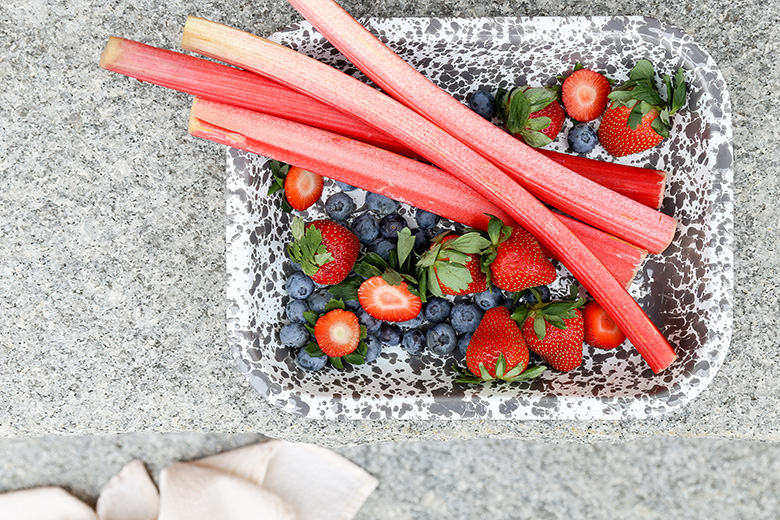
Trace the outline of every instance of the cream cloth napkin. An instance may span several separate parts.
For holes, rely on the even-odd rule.
[[[59,488],[42,488],[0,494],[0,520],[252,520],[351,520],[379,482],[364,470],[332,451],[310,445],[289,443],[284,441],[269,441],[189,462],[174,463],[161,470],[159,496],[141,461],[132,461],[104,486],[97,504],[97,513]]]

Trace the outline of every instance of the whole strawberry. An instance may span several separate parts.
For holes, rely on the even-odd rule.
[[[488,228],[488,232],[491,242],[491,247],[483,253],[482,263],[483,271],[490,272],[490,281],[503,290],[511,292],[518,292],[526,289],[550,284],[557,278],[556,268],[542,252],[540,244],[532,235],[522,228],[505,226],[501,220],[495,217],[491,216]]]
[[[528,368],[529,358],[529,352],[522,334],[518,325],[511,317],[507,307],[499,306],[486,311],[478,327],[472,336],[467,347],[466,360],[468,371],[460,369],[461,377],[457,379],[458,382],[475,383],[497,379],[508,381],[517,381],[529,379],[538,375],[543,371],[545,367],[534,367]]]
[[[512,316],[521,326],[521,330],[529,349],[541,357],[553,368],[562,372],[567,372],[579,366],[582,361],[584,334],[583,314],[580,308],[584,303],[584,299],[569,299],[569,300],[535,304],[530,306],[519,308]]]
[[[646,60],[639,60],[630,73],[630,79],[620,87],[612,91],[608,97],[611,101],[604,114],[598,132],[599,141],[610,154],[617,157],[638,153],[656,146],[668,137],[671,126],[670,117],[685,105],[686,90],[683,72],[680,68],[672,79],[666,74],[664,78],[668,100],[663,100],[655,84],[655,76],[652,64]]]
[[[478,232],[470,232],[460,236],[453,234],[443,234],[435,237],[431,246],[427,252],[422,256],[416,265],[424,270],[423,275],[426,279],[426,287],[434,296],[451,295],[461,295],[479,293],[487,290],[487,277],[482,271],[479,254],[490,245],[489,241]]]
[[[346,278],[353,268],[359,253],[360,243],[356,236],[346,228],[330,220],[317,220],[305,225],[302,218],[296,217],[293,221],[292,227],[294,242],[288,245],[288,253],[291,260],[301,265],[303,272],[316,282],[325,285],[337,284]]]
[[[544,87],[515,87],[509,90],[498,88],[496,102],[499,115],[504,122],[507,131],[519,138],[531,147],[542,147],[552,142],[560,132],[563,127],[565,119],[565,113],[558,100],[558,95],[554,90]]]

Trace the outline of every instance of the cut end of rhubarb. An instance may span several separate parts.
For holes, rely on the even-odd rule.
[[[121,48],[123,39],[111,35],[100,57],[99,64],[100,67],[107,70],[112,70],[112,64],[116,63],[122,52]]]

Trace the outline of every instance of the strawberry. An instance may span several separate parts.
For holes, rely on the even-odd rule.
[[[315,340],[321,351],[329,357],[339,357],[347,355],[355,351],[360,341],[361,332],[358,318],[355,313],[340,309],[334,309],[319,317],[314,327]]]
[[[473,375],[482,377],[486,371],[490,379],[495,378],[510,380],[522,373],[529,364],[529,351],[519,327],[511,318],[509,311],[506,307],[500,306],[486,311],[476,330],[473,334],[467,348],[466,361],[469,370]],[[503,359],[503,367],[498,365],[499,357]]]
[[[480,253],[491,243],[478,232],[469,232],[461,236],[454,234],[442,234],[434,238],[431,246],[427,252],[422,255],[416,265],[424,270],[423,275],[427,277],[427,287],[434,296],[453,295],[462,295],[483,292],[487,289],[487,278],[481,267]]]
[[[561,132],[565,119],[565,112],[557,100],[557,94],[554,90],[544,87],[515,87],[507,91],[502,88],[498,89],[496,100],[499,115],[503,121],[507,130],[530,146],[539,147],[549,144]]]
[[[597,348],[607,350],[615,348],[623,343],[627,338],[598,303],[594,300],[587,303],[583,308],[584,322],[584,340],[590,345]]]
[[[662,99],[655,84],[654,68],[648,60],[639,60],[630,73],[630,79],[620,87],[614,90],[608,97],[611,101],[605,112],[598,131],[599,141],[610,154],[617,157],[633,154],[652,148],[668,137],[671,126],[670,118],[685,104],[686,90],[683,72],[680,68],[672,79],[666,74],[663,79],[666,87],[668,102]]]
[[[521,330],[529,349],[544,359],[552,368],[564,372],[572,370],[581,364],[583,347],[584,333],[583,315],[580,308],[584,303],[584,299],[568,300],[545,303],[539,303],[529,306],[519,308],[512,316],[521,326]],[[573,294],[577,290],[573,288]]]
[[[302,218],[296,217],[293,221],[292,230],[295,241],[288,245],[288,253],[292,261],[300,264],[304,273],[311,277],[313,281],[326,285],[336,284],[345,279],[352,269],[358,256],[360,244],[358,238],[351,232],[341,225],[329,220],[317,220],[305,225]]]
[[[611,88],[609,80],[601,74],[585,68],[578,68],[568,77],[564,81],[562,87],[562,100],[567,114],[577,121],[586,122],[594,120],[603,113],[608,103],[608,98]]]
[[[361,325],[357,316],[352,310],[346,308],[344,301],[340,299],[332,299],[326,304],[323,315],[310,311],[304,312],[305,328],[314,336],[315,340],[309,343],[305,348],[306,353],[313,358],[328,356],[331,365],[339,369],[344,369],[344,362],[356,365],[365,363],[368,346],[364,340],[367,334],[366,327]]]
[[[297,210],[302,211],[313,205],[321,196],[323,189],[324,181],[321,175],[293,166],[289,170],[285,178],[284,185],[284,190],[285,196],[291,207]]]
[[[488,228],[488,232],[492,245],[483,254],[482,262],[483,270],[490,273],[490,281],[500,288],[510,292],[517,292],[533,287],[547,285],[553,282],[557,276],[556,268],[542,252],[539,242],[523,228],[506,226],[498,218],[491,216]]]
[[[371,316],[382,321],[399,322],[411,320],[419,315],[422,305],[421,298],[410,292],[406,283],[402,281],[397,285],[391,285],[381,276],[375,276],[363,281],[358,290],[358,299],[362,308]]]

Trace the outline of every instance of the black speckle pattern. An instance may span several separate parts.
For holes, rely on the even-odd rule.
[[[670,174],[663,211],[679,219],[678,234],[666,253],[649,258],[630,290],[678,352],[679,359],[662,374],[654,375],[630,344],[608,352],[587,348],[582,366],[566,375],[550,371],[534,382],[467,387],[452,383],[451,362],[428,354],[413,359],[400,347],[386,347],[375,364],[338,371],[329,367],[314,374],[298,369],[290,353],[278,343],[278,331],[284,322],[284,279],[289,270],[283,248],[288,239],[290,220],[267,195],[268,171],[265,158],[230,149],[227,156],[227,324],[229,344],[242,373],[266,400],[291,413],[318,419],[539,419],[631,419],[658,416],[685,404],[703,390],[716,374],[728,350],[732,328],[733,276],[733,226],[731,109],[724,79],[710,55],[687,35],[656,20],[639,17],[598,17],[594,18],[396,19],[367,19],[365,25],[425,75],[462,101],[478,87],[506,86],[511,83],[544,84],[581,61],[623,82],[636,59],[649,58],[663,74],[684,66],[689,80],[690,106],[675,117],[671,138],[655,149],[619,160],[628,164],[666,169]],[[364,77],[305,22],[273,35],[273,39],[360,77]],[[560,266],[560,278],[552,288],[562,295],[573,278]],[[322,202],[303,214],[308,219],[324,217]],[[364,203],[362,191],[351,192],[359,209]],[[565,137],[561,137],[551,147],[565,152]],[[413,223],[413,210],[404,205],[400,211]],[[323,200],[336,189],[327,181]],[[597,146],[596,158],[609,158]]]

